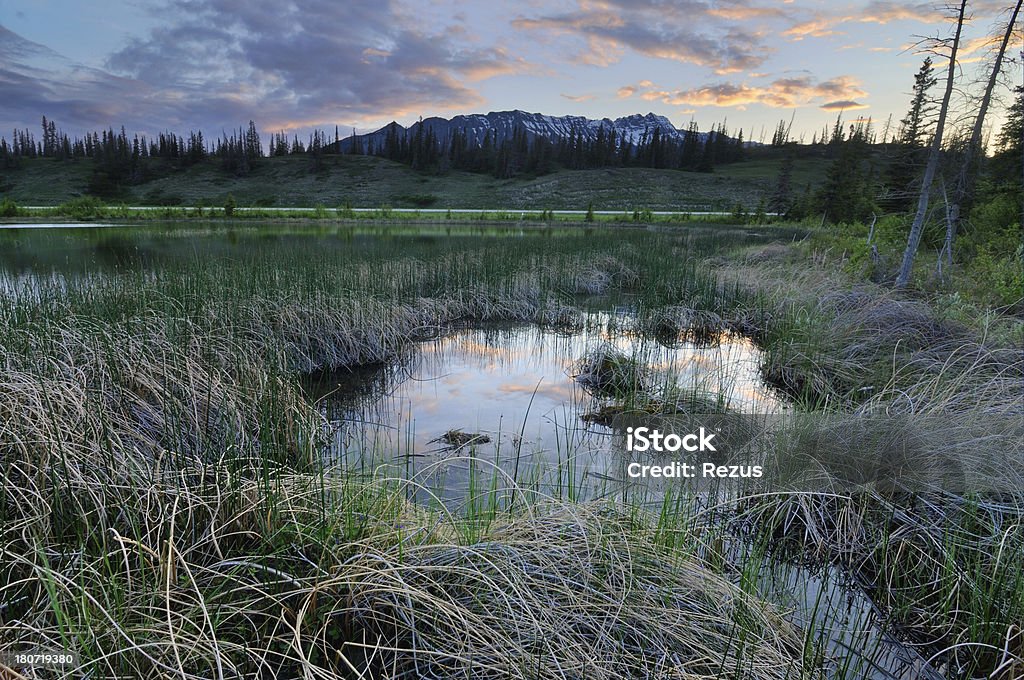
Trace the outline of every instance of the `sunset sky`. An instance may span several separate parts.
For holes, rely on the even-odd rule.
[[[241,0],[127,0],[89,3],[67,0],[0,0],[0,134],[9,137],[12,127],[37,129],[44,113],[68,133],[122,124],[131,132],[200,129],[213,133],[255,120],[261,130],[325,128],[372,130],[394,119],[406,125],[421,117],[519,108],[554,115],[617,116],[650,111],[667,116],[678,128],[695,119],[702,130],[726,118],[731,132],[744,127],[748,140],[768,136],[779,120],[794,117],[794,131],[809,138],[843,110],[847,119],[870,116],[882,126],[890,113],[897,121],[906,111],[913,75],[924,57],[911,46],[920,37],[948,34],[949,24],[933,3],[712,0],[522,0],[490,2],[372,0],[264,2]],[[1008,2],[976,1],[965,39],[965,76],[976,76],[986,51],[983,43]],[[1007,81],[1020,83],[1020,37],[1012,46]]]

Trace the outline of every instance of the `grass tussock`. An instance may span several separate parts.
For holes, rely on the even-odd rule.
[[[1018,620],[1024,619],[1024,584],[1020,577],[1024,546],[1019,465],[997,466],[1000,457],[987,455],[998,433],[978,434],[985,423],[1017,422],[1024,411],[1024,343],[986,332],[990,319],[970,326],[940,313],[932,303],[869,284],[857,284],[798,247],[774,245],[751,250],[715,265],[724,292],[729,294],[723,306],[715,307],[733,329],[753,337],[765,350],[762,376],[802,405],[855,418],[883,416],[924,427],[933,455],[906,461],[926,476],[934,472],[935,490],[852,485],[810,458],[804,470],[815,476],[814,491],[764,494],[742,500],[732,521],[737,531],[765,536],[780,557],[839,565],[861,585],[896,632],[920,647],[948,677],[1012,677],[1022,658],[1015,651]],[[937,483],[964,470],[997,483],[961,491]],[[1020,445],[1007,440],[1006,453]]]
[[[603,345],[590,350],[572,366],[571,375],[576,382],[596,394],[612,396],[625,396],[638,393],[647,389],[649,382],[649,372],[641,362],[610,345]]]
[[[516,517],[494,516],[477,540],[459,541],[461,520],[411,508],[392,484],[353,480],[342,470],[303,474],[256,457],[181,463],[173,475],[161,475],[158,463],[97,462],[84,454],[56,471],[47,457],[36,455],[18,463],[19,485],[4,485],[5,514],[17,507],[18,520],[4,525],[0,547],[5,567],[3,641],[76,650],[84,661],[75,673],[102,675],[251,678],[256,677],[470,677],[477,678],[652,677],[713,678],[736,674],[751,678],[792,678],[803,665],[800,636],[777,612],[684,553],[659,549],[643,523],[601,506],[535,505]],[[18,457],[5,449],[3,464],[11,472]]]
[[[374,552],[352,559],[349,568],[357,573],[366,568],[364,581],[353,585],[350,608],[336,613],[367,633],[372,646],[360,649],[362,655],[378,655],[378,669],[397,677],[508,677],[531,678],[597,677],[607,678],[648,677],[712,678],[738,673],[750,678],[787,677],[799,669],[799,638],[777,613],[755,601],[693,559],[652,550],[633,525],[619,516],[578,507],[539,514],[496,527],[479,543],[465,546],[434,544],[412,547],[401,555]],[[406,650],[424,650],[420,660]],[[417,622],[414,632],[402,622]]]
[[[796,249],[773,246],[758,249],[715,269],[723,282],[734,281],[721,287],[728,294],[718,310],[732,329],[755,339],[767,351],[761,373],[766,381],[798,401],[819,407],[893,409],[915,414],[972,410],[975,405],[973,394],[980,394],[987,410],[1005,413],[1024,412],[1024,391],[1011,389],[1013,381],[1024,379],[1024,344],[996,340],[963,323],[940,316],[930,304],[875,285],[852,283],[840,272],[830,271],[801,259],[802,271],[795,270]]]
[[[685,343],[692,344],[700,347],[711,345],[719,341],[728,329],[726,322],[714,311],[679,305],[670,305],[660,309],[647,320],[645,331],[649,332],[664,345],[670,347],[677,347]]]

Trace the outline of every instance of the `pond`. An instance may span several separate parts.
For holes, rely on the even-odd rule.
[[[760,352],[749,339],[725,333],[706,343],[657,340],[637,330],[635,317],[629,308],[587,314],[582,328],[571,333],[524,324],[455,329],[436,338],[414,344],[402,361],[308,376],[306,386],[333,428],[329,455],[351,466],[389,466],[420,479],[427,492],[449,500],[465,497],[471,483],[496,475],[506,480],[526,480],[548,494],[587,498],[625,490],[623,461],[628,459],[624,432],[602,415],[623,402],[640,410],[645,399],[685,401],[699,408],[761,414],[776,413],[788,407],[759,377]],[[609,394],[580,382],[581,359],[597,351],[617,354],[646,372],[644,388],[624,395]]]
[[[606,498],[637,504],[661,502],[666,484],[627,478],[626,462],[651,457],[627,451],[623,428],[592,416],[622,400],[580,383],[581,360],[595,349],[613,349],[651,370],[648,382],[654,392],[700,396],[700,405],[742,414],[769,416],[789,411],[791,407],[760,379],[761,352],[749,339],[725,333],[705,343],[659,341],[637,331],[631,308],[588,314],[581,330],[562,332],[527,324],[460,327],[412,346],[401,361],[306,376],[305,387],[331,426],[331,442],[325,454],[338,464],[403,480],[412,499],[470,514],[483,506],[508,502],[511,491],[579,500]],[[764,597],[781,605],[794,625],[814,631],[829,658],[823,663],[830,677],[939,678],[919,654],[879,627],[880,614],[870,599],[837,568],[817,569],[758,557],[757,587]],[[739,541],[729,550],[741,552],[748,549]],[[699,487],[691,502],[702,504]],[[747,561],[740,555],[732,555],[734,564]]]

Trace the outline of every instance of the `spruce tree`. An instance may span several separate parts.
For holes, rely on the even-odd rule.
[[[934,71],[932,59],[927,57],[915,76],[911,104],[907,114],[902,120],[893,157],[886,176],[886,182],[889,188],[889,208],[896,210],[906,210],[910,208],[915,197],[917,180],[924,164],[925,152],[934,124],[935,105],[928,93],[937,81]]]

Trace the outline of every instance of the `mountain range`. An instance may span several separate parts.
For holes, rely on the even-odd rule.
[[[349,137],[341,141],[342,152],[350,152],[354,143],[365,150],[371,141],[374,148],[381,149],[388,135],[394,131],[399,136],[415,137],[420,126],[440,140],[448,139],[456,131],[464,133],[469,144],[480,145],[489,132],[493,143],[498,144],[511,137],[516,129],[524,131],[529,139],[544,138],[555,143],[574,134],[592,142],[603,127],[605,135],[614,130],[619,139],[638,145],[646,133],[649,138],[657,128],[662,138],[682,143],[686,131],[675,127],[667,118],[653,113],[632,115],[613,119],[608,118],[594,119],[578,116],[552,116],[515,110],[480,114],[458,115],[451,118],[431,117],[419,121],[406,128],[395,121],[373,132]],[[699,132],[698,137],[703,144],[707,132]]]

